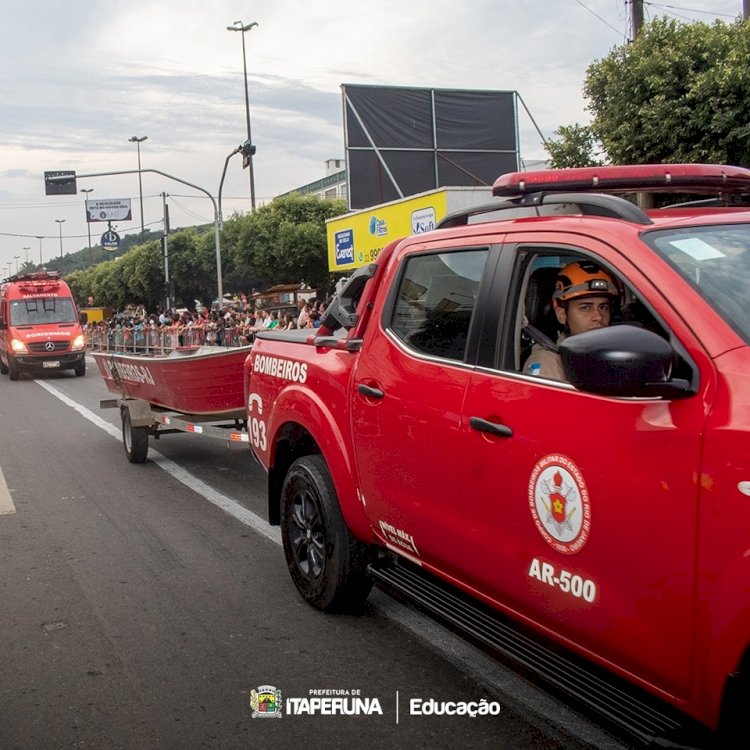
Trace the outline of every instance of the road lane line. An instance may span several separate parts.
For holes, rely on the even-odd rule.
[[[171,476],[219,508],[260,534],[277,544],[281,545],[281,537],[278,527],[271,527],[264,519],[227,496],[219,492],[162,454],[150,447],[148,457]],[[122,437],[119,429],[46,382],[37,379],[36,383],[98,427],[120,441]]]
[[[8,515],[16,513],[16,509],[9,491],[1,468],[0,469],[0,515]]]
[[[546,728],[552,738],[560,730],[600,750],[627,750],[627,746],[591,721],[584,719],[572,708],[545,691],[540,691],[536,686],[431,619],[405,606],[378,590],[374,590],[370,597],[370,604],[380,615],[392,621],[432,648],[460,670],[467,673],[490,693],[499,696],[505,704],[527,718],[534,717],[539,728]],[[278,527],[270,527],[266,520],[208,485],[150,447],[148,456],[170,475],[244,524],[281,546],[281,536]],[[36,380],[37,384],[113,437],[121,441],[121,431],[47,382]]]

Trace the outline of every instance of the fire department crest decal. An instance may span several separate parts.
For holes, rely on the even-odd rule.
[[[556,454],[551,454],[543,458],[535,465],[530,478],[528,490],[529,503],[532,516],[541,535],[550,546],[562,554],[577,554],[587,542],[591,525],[591,512],[587,488],[581,472],[571,460],[564,456]]]
[[[257,688],[257,690],[253,689],[250,694],[250,706],[252,710],[252,718],[280,718],[282,715],[282,698],[281,691],[270,685],[262,685]]]

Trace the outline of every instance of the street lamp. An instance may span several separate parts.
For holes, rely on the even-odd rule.
[[[65,219],[55,219],[55,221],[59,226],[60,246],[60,250],[61,264],[62,266],[63,253],[62,230],[62,225],[65,221]]]
[[[89,216],[86,204],[88,200],[88,194],[94,190],[93,188],[81,188],[81,192],[86,193],[85,200],[85,206],[86,218],[88,234],[88,249],[91,250],[91,231],[90,227]]]
[[[42,242],[43,236],[36,236],[39,242],[39,265],[40,269],[41,269],[43,265],[42,248]]]
[[[138,163],[139,188],[141,223],[141,240],[144,241],[145,237],[143,206],[143,199],[142,182],[141,167],[140,146],[141,142],[147,140],[147,136],[138,137],[136,136],[129,137],[129,142],[135,142],[137,146]]]
[[[15,255],[14,258],[16,262],[16,275],[18,275],[19,270],[19,266],[18,262],[20,257],[19,255]]]
[[[28,256],[28,251],[32,248],[28,247],[24,247],[22,248],[25,252],[25,262],[27,265],[29,261]]]
[[[247,150],[245,154],[249,177],[250,187],[251,211],[255,211],[255,191],[253,161],[253,156],[255,149],[252,143],[247,72],[245,37],[245,32],[259,25],[255,22],[245,25],[240,21],[235,21],[233,25],[225,27],[230,31],[237,31],[242,32],[242,45],[245,99],[246,120],[247,132]]]

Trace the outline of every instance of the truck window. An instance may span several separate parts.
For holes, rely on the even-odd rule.
[[[399,285],[390,328],[399,339],[416,351],[433,356],[459,361],[464,359],[469,329],[476,302],[479,285],[488,253],[488,249],[472,249],[468,250],[415,256],[406,261]]]
[[[750,224],[731,224],[703,227],[690,227],[678,229],[653,231],[643,235],[643,240],[665,259],[679,274],[685,278],[746,342],[750,344],[750,316],[747,303],[747,291],[750,284]]]
[[[76,317],[74,307],[71,299],[63,297],[50,297],[46,298],[29,298],[11,301],[9,321],[11,325],[30,325],[52,323],[76,323]]]
[[[649,329],[668,340],[669,335],[666,329],[655,317],[631,287],[610,269],[605,267],[596,259],[574,252],[563,254],[557,249],[526,248],[526,263],[521,296],[516,318],[516,333],[514,345],[515,370],[520,370],[531,354],[533,347],[538,344],[525,328],[528,323],[553,342],[559,342],[561,335],[566,333],[565,325],[560,324],[555,314],[552,299],[559,270],[574,261],[589,262],[601,267],[612,277],[619,290],[619,296],[611,305],[610,325],[627,324]]]

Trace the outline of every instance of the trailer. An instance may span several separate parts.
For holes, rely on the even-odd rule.
[[[100,408],[116,408],[120,410],[122,430],[123,446],[128,460],[132,463],[145,463],[147,456],[150,436],[157,441],[163,434],[188,433],[224,440],[229,446],[249,442],[244,410],[231,413],[194,415],[177,412],[137,398],[122,397],[124,398],[104,399],[100,401]]]

